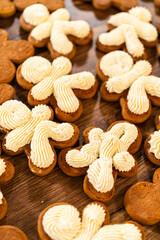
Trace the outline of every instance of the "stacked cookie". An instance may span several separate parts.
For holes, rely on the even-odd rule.
[[[5,18],[15,14],[16,8],[22,12],[19,21],[22,31],[29,32],[28,40],[10,41],[7,31],[0,29],[0,132],[3,133],[0,154],[4,153],[5,157],[0,158],[0,184],[4,191],[0,191],[0,220],[5,217],[7,210],[7,201],[1,192],[5,192],[5,184],[13,178],[15,169],[6,155],[12,157],[25,154],[28,160],[29,176],[39,183],[43,182],[45,186],[45,193],[41,197],[47,193],[49,187],[47,182],[52,173],[53,178],[59,171],[56,183],[61,192],[63,183],[60,176],[71,179],[71,189],[65,200],[70,196],[76,183],[82,184],[82,179],[77,178],[84,175],[83,186],[84,193],[91,199],[97,201],[88,204],[81,213],[74,205],[64,201],[62,195],[56,196],[57,201],[51,199],[52,203],[42,211],[38,203],[38,221],[37,228],[40,239],[45,240],[91,240],[116,239],[145,240],[146,236],[141,225],[154,225],[160,221],[160,170],[156,170],[153,177],[153,183],[146,182],[140,182],[136,179],[139,166],[139,160],[135,154],[139,151],[144,133],[142,127],[134,125],[151,119],[156,107],[160,107],[160,78],[153,73],[153,67],[148,60],[147,47],[154,49],[158,41],[158,32],[152,21],[152,16],[149,10],[138,5],[138,1],[93,0],[93,6],[97,9],[104,10],[113,6],[125,12],[121,12],[111,16],[107,22],[108,32],[99,35],[96,42],[97,49],[104,53],[95,66],[99,81],[83,62],[83,67],[78,71],[74,69],[76,60],[81,52],[92,45],[93,31],[89,23],[83,19],[71,19],[71,15],[64,5],[64,1],[34,1],[4,0],[0,5],[0,17]],[[91,124],[87,110],[95,114],[99,106],[92,110],[93,102],[97,105],[100,101],[106,106],[112,106],[112,102],[120,102],[121,114],[116,121],[108,119],[112,124],[107,128],[101,125],[102,114],[97,117],[101,118],[95,123]],[[110,214],[105,204],[117,200],[118,185],[122,181],[126,182],[125,194],[119,194],[124,200],[124,208],[133,221],[119,220],[115,223],[110,224]],[[144,150],[147,157],[152,163],[160,166],[160,118],[157,114],[155,121],[157,131],[149,135],[144,144]],[[1,225],[0,230],[0,239],[13,240],[11,239],[27,240],[27,236],[18,228],[8,225]],[[13,101],[16,91],[10,84],[16,75],[16,82],[12,84],[21,92],[23,88],[30,92],[25,92],[29,106],[24,104],[18,96]],[[100,83],[100,96],[104,99],[97,102],[96,95]],[[48,49],[50,55],[42,54],[44,48]],[[119,105],[117,103],[112,109],[116,108],[120,111]],[[83,129],[83,144],[80,137]],[[78,197],[82,202],[83,192]],[[110,118],[114,117],[114,113],[110,112]]]

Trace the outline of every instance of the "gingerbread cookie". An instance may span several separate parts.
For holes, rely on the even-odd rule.
[[[159,149],[160,143],[160,116],[158,115],[156,115],[155,119],[155,123],[157,131],[156,131],[149,135],[145,141],[144,146],[144,150],[147,157],[152,163],[157,165],[160,166],[160,147]]]
[[[9,37],[7,31],[0,29],[0,73],[1,71],[0,79],[0,83],[8,83],[12,81],[15,75],[16,71],[15,65],[13,63],[19,64],[26,60],[28,58],[34,55],[34,48],[32,44],[27,41],[23,40],[16,41],[12,41],[8,40]]]
[[[7,240],[28,240],[28,239],[24,232],[22,231],[18,228],[14,226],[7,225],[3,225],[1,226],[0,227],[0,239]]]
[[[131,177],[135,175],[137,171],[137,163],[131,154],[137,152],[141,144],[142,138],[140,130],[134,125],[124,121],[119,121],[111,125],[106,132],[99,128],[87,128],[83,134],[85,145],[80,148],[70,149],[63,149],[59,155],[58,162],[59,166],[63,172],[67,175],[72,176],[78,176],[83,175],[87,173],[84,180],[83,187],[86,194],[92,199],[99,201],[106,202],[112,199],[114,194],[114,186],[116,179],[117,174],[122,177]]]
[[[115,7],[122,11],[127,11],[132,8],[137,6],[138,4],[138,0],[129,0],[131,1],[125,0],[90,0],[88,1],[92,1],[93,6],[97,9],[101,10],[105,10],[113,6],[114,7]],[[89,0],[81,0],[84,1],[84,2]]]
[[[0,104],[4,103],[6,101],[13,99],[15,94],[15,90],[11,85],[4,83],[5,84],[0,84]]]
[[[65,6],[64,0],[38,0],[39,1],[35,0],[14,0],[14,3],[16,7],[19,11],[23,11],[23,10],[31,5],[39,3],[45,5],[48,9],[51,13],[52,12],[60,8],[64,8]]]
[[[14,175],[15,171],[14,166],[8,161],[4,159],[0,158],[0,186],[6,183],[12,179]]]
[[[81,45],[86,44],[91,41],[92,37],[92,30],[88,23],[85,21],[80,20],[76,21],[69,21],[71,17],[69,13],[66,9],[60,9],[51,14],[49,12],[45,6],[41,4],[35,4],[25,9],[23,13],[20,18],[20,23],[22,28],[27,31],[31,31],[30,35],[29,35],[28,39],[33,45],[37,47],[42,47],[47,46],[50,52],[53,59],[54,59],[60,56],[64,56],[71,59],[75,56],[76,49],[74,44]]]
[[[0,0],[0,18],[6,18],[11,16],[15,14],[16,10],[14,3],[9,0]]]
[[[77,208],[70,204],[66,203],[57,203],[50,206],[43,210],[39,216],[38,221],[38,233],[41,240],[50,240],[55,239],[64,240],[71,239],[69,240],[75,239],[73,240],[84,239],[91,240],[102,225],[108,224],[110,219],[110,215],[107,208],[104,204],[97,202],[92,202],[86,206],[83,210],[81,215]],[[62,222],[63,224],[59,223]]]
[[[153,183],[145,182],[139,182],[135,184],[127,191],[125,195],[124,202],[125,208],[130,217],[139,222],[145,225],[152,225],[158,223],[160,220],[160,194],[159,196],[160,188],[160,168],[155,171],[153,178]]]
[[[79,137],[79,130],[77,126],[73,124],[66,123],[62,123],[60,124],[55,122],[49,121],[42,121],[36,126],[32,140],[29,148],[27,148],[25,152],[26,152],[29,162],[29,167],[32,172],[37,175],[42,176],[49,174],[55,166],[57,161],[57,157],[54,148],[55,147],[60,149],[73,146],[77,141]]]
[[[86,99],[90,98],[94,96],[97,90],[98,86],[98,82],[95,78],[92,73],[88,72],[82,72],[70,75],[66,75],[72,72],[72,65],[69,59],[64,57],[60,57],[53,61],[52,64],[46,59],[39,56],[35,56],[28,59],[18,68],[16,77],[19,85],[26,89],[30,89],[28,96],[28,103],[33,106],[40,104],[46,104],[50,103],[55,110],[56,115],[58,119],[62,121],[73,122],[81,116],[83,109],[82,104],[78,98],[82,99]]]
[[[111,31],[107,33],[104,33],[99,36],[97,40],[97,48],[102,51],[107,53],[108,52],[113,51],[124,48],[124,44],[125,45],[127,52],[133,57],[135,61],[142,59],[146,59],[147,58],[144,46],[148,47],[152,47],[156,46],[158,37],[158,33],[156,28],[150,22],[152,18],[151,13],[145,8],[141,7],[137,7],[132,9],[127,13],[123,12],[124,13],[119,13],[111,16],[108,22],[108,26]]]
[[[129,54],[121,51],[115,51],[105,55],[99,60],[97,64],[97,74],[103,81],[107,81],[102,84],[100,91],[102,98],[107,101],[119,101],[122,109],[122,114],[123,118],[131,122],[136,123],[141,123],[148,119],[152,111],[152,104],[160,107],[160,78],[155,76],[150,75],[152,71],[152,66],[148,61],[142,60],[138,61],[134,65],[133,60]]]
[[[4,198],[2,193],[0,189],[0,220],[4,218],[6,215],[8,206],[7,203],[6,199]]]
[[[56,240],[54,239],[63,240],[68,240],[66,239],[75,240],[79,240],[83,239],[90,240],[99,240],[116,239],[139,240],[145,240],[145,234],[143,229],[140,225],[135,222],[131,221],[118,224],[114,224],[108,225],[110,221],[110,215],[108,210],[106,206],[99,202],[92,202],[86,206],[83,210],[81,215],[76,207],[67,203],[57,203],[50,206],[43,210],[39,216],[38,223],[38,229],[39,237],[43,240]],[[63,221],[63,225],[59,223]]]
[[[39,105],[32,109],[32,111],[25,105],[21,102],[16,100],[11,100],[4,103],[0,106],[0,131],[6,133],[6,135],[3,140],[2,145],[3,150],[6,154],[11,155],[15,155],[20,154],[24,151],[26,146],[31,142],[36,126],[42,121],[47,120],[52,120],[53,118],[53,110],[49,107],[45,105]]]

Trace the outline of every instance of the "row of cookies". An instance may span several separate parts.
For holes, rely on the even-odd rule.
[[[86,175],[84,180],[83,187],[85,192],[91,199],[106,202],[113,198],[115,189],[114,187],[117,175],[125,178],[134,176],[137,172],[137,168],[138,164],[132,155],[138,151],[141,145],[142,137],[140,130],[134,125],[128,122],[123,121],[115,122],[108,128],[106,132],[99,128],[94,128],[90,127],[85,130],[83,134],[85,145],[72,149],[71,148],[77,141],[79,137],[79,130],[76,125],[67,123],[60,123],[53,122],[53,110],[49,107],[45,105],[38,105],[31,110],[21,102],[15,100],[11,100],[4,103],[0,106],[0,131],[6,134],[2,144],[2,148],[5,153],[12,156],[25,152],[28,159],[28,164],[31,171],[35,174],[41,176],[49,174],[56,165],[57,159],[56,153],[54,147],[63,149],[58,156],[58,162],[59,166],[64,173],[69,176],[74,176]],[[145,143],[145,151],[148,158],[154,163],[159,165],[159,150],[160,134],[159,131],[148,137]],[[9,176],[9,179],[13,177],[14,171],[10,175],[10,168],[7,170],[5,162],[2,159],[1,166],[1,173],[2,183],[6,181],[5,176]],[[157,127],[160,125],[159,115],[156,118]]]
[[[12,2],[9,0],[4,0],[0,2],[0,17],[2,18],[6,18],[11,16],[15,14],[16,10],[22,11],[29,6],[33,4],[37,4],[37,0],[28,0],[30,1],[22,0],[15,0]],[[92,1],[93,5],[96,9],[103,10],[105,10],[111,7],[112,6],[117,8],[122,11],[127,11],[132,8],[137,6],[138,4],[138,0],[129,0],[131,1],[125,0],[102,0],[104,1],[99,0],[80,0],[86,2],[90,2]],[[50,1],[43,0],[39,0],[38,3],[44,4],[49,10],[51,12],[52,12],[60,8],[63,8],[65,5],[64,0],[55,1],[49,0]],[[160,0],[154,0],[155,5],[159,7],[160,7]]]

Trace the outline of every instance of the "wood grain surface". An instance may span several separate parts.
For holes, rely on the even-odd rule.
[[[7,215],[0,223],[1,225],[8,224],[16,226],[22,229],[27,235],[30,240],[38,240],[37,227],[37,220],[40,212],[49,205],[58,202],[67,202],[73,204],[80,210],[92,201],[84,194],[82,186],[83,177],[72,178],[65,175],[61,172],[58,166],[48,176],[42,177],[38,177],[32,174],[29,169],[26,156],[22,155],[12,158],[2,155],[13,162],[16,171],[13,180],[8,184],[2,187],[2,191],[8,203],[8,211]],[[118,12],[118,10],[112,8],[104,12],[93,9],[92,5],[88,3],[84,3],[77,1],[66,0],[66,6],[74,20],[82,19],[88,21],[94,31],[94,37],[92,43],[81,47],[77,47],[77,53],[73,61],[73,71],[74,73],[86,70],[91,72],[96,75],[96,65],[97,61],[103,54],[96,50],[95,42],[99,34],[107,30],[106,24],[106,20],[109,16]],[[130,179],[117,178],[116,187],[115,197],[107,204],[111,215],[111,223],[126,221],[130,219],[124,208],[123,201],[126,190],[133,184],[139,181],[151,181],[156,167],[148,161],[144,154],[143,144],[138,153],[134,155],[138,163],[138,172],[136,176]],[[82,115],[79,120],[74,123],[80,128],[81,134],[80,139],[78,144],[82,145],[82,133],[85,128],[92,126],[99,127],[106,130],[109,125],[114,122],[122,119],[121,110],[119,103],[108,103],[102,100],[99,93],[92,99],[83,101],[84,110]],[[19,25],[19,19],[20,13],[17,12],[15,16],[4,20],[0,19],[0,27],[8,30],[11,40],[27,39],[28,34],[23,31]],[[143,135],[143,142],[148,135],[155,130],[154,119],[155,115],[160,112],[160,108],[154,107],[150,118],[144,123],[139,126]],[[160,76],[160,67],[156,48],[147,49],[149,60],[153,66],[153,72],[156,76]],[[154,6],[153,1],[139,1],[139,5],[146,6],[152,12],[153,18],[153,22],[156,26],[160,21],[160,10]],[[146,234],[148,240],[160,239],[160,223],[153,226],[144,227]],[[27,91],[23,90],[14,80],[11,84],[15,87],[16,93],[15,98],[22,101],[27,104]],[[37,54],[51,60],[50,56],[46,48],[35,51]]]

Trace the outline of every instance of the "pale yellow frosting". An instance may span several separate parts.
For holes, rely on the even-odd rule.
[[[36,26],[48,20],[49,16],[49,12],[46,6],[45,6],[41,4],[34,4],[26,8],[25,9],[23,12],[23,17],[25,21],[26,22],[34,26]]]
[[[84,210],[82,216],[82,220],[81,229],[78,235],[74,240],[92,240],[93,236],[95,235],[102,225],[105,219],[105,211],[103,207],[95,203],[91,203],[93,204],[89,204]]]
[[[129,88],[129,91],[127,97],[129,110],[135,114],[142,114],[148,111],[149,107],[149,100],[147,94],[149,94],[152,96],[160,97],[160,78],[153,76],[147,76],[152,73],[152,68],[151,64],[147,61],[142,60],[137,62],[133,66],[133,62],[130,58],[129,54],[120,51],[116,51],[105,55],[100,62],[100,67],[104,75],[109,77],[108,81],[106,82],[106,86],[107,90],[111,93],[121,93],[125,90]]]
[[[152,18],[151,12],[146,8],[144,7],[138,6],[136,7],[135,7],[129,10],[129,14],[131,14],[131,15],[136,17],[137,18],[141,21],[147,22],[151,22]]]
[[[110,24],[117,27],[123,25],[123,24],[127,24],[133,26],[139,38],[149,42],[156,41],[158,36],[158,34],[157,30],[152,23],[148,23],[148,17],[146,18],[146,14],[146,10],[141,8],[140,7],[141,15],[145,15],[143,21],[138,19],[140,18],[138,17],[138,18],[132,14],[124,12],[119,13],[112,16],[110,18],[108,22]],[[144,20],[147,19],[147,22],[144,21]],[[135,8],[138,13],[137,9],[139,8]],[[139,14],[137,15],[139,16]]]
[[[81,72],[75,74],[64,76],[54,81],[56,82],[53,83],[54,95],[55,99],[56,97],[58,107],[63,111],[69,113],[75,112],[79,107],[79,101],[72,89],[88,90],[89,89],[95,84],[95,78],[93,74],[89,72]]]
[[[31,112],[31,116],[29,120],[25,123],[11,131],[6,137],[6,143],[5,145],[6,149],[14,152],[18,151],[20,148],[25,146],[31,142],[34,132],[34,131],[39,122],[46,120],[49,120],[51,116],[51,111],[49,107],[45,105],[39,105],[35,107],[34,107]]]
[[[125,90],[129,88],[139,77],[143,76],[147,76],[152,72],[152,68],[151,64],[147,61],[143,60],[136,62],[133,66],[131,70],[121,75],[112,77],[110,78],[109,79],[106,83],[107,90],[111,93],[113,92],[116,93],[121,93]],[[119,54],[120,53],[117,53],[117,57]],[[127,62],[126,63],[127,65]]]
[[[3,195],[0,189],[0,204],[4,203],[3,202],[3,201],[2,198],[3,200]]]
[[[63,9],[59,9],[54,12],[49,16],[47,21],[40,24],[34,28],[31,32],[31,36],[37,40],[39,41],[43,41],[42,40],[50,37],[52,28],[54,24],[57,20],[69,21],[70,19],[70,15],[67,9],[61,8]]]
[[[54,50],[61,54],[67,55],[68,54],[73,50],[73,43],[68,39],[67,35],[71,35],[76,37],[78,38],[82,38],[82,39],[88,36],[90,32],[90,28],[89,24],[85,21],[79,20],[75,21],[56,21],[52,29],[50,41]]]
[[[160,159],[160,131],[155,131],[151,136],[151,138],[149,142],[150,146],[150,150],[149,148],[150,153],[153,153],[156,158],[159,159]]]
[[[59,141],[61,142],[70,140],[74,134],[74,129],[72,125],[68,123],[63,123],[59,124],[55,122],[49,121],[42,121],[36,126],[33,137],[31,143],[31,159],[34,165],[40,168],[46,168],[50,166],[53,163],[54,159],[54,153],[49,142],[49,138],[54,140],[58,142]]]
[[[44,230],[48,235],[51,239],[56,240],[92,240],[93,236],[95,235],[102,225],[105,219],[105,211],[102,206],[95,203],[94,203],[87,205],[87,206],[82,213],[82,221],[81,221],[78,210],[74,207],[70,205],[62,205],[54,206],[51,208],[49,208],[43,217],[42,223]]]
[[[122,224],[116,224],[103,226],[93,238],[92,240],[142,240],[142,234],[140,230],[136,225],[129,223],[126,223]]]
[[[150,12],[146,9],[142,7],[138,7],[131,9],[128,13],[124,12],[122,12],[114,15],[110,17],[108,23],[118,28],[116,28],[107,33],[104,33],[99,36],[99,42],[104,45],[113,46],[119,46],[125,43],[128,52],[135,57],[141,57],[144,53],[144,47],[140,40],[138,38],[142,39],[148,42],[152,42],[157,40],[158,34],[157,29],[150,23],[149,23],[151,20],[151,16]]]
[[[29,109],[26,105],[19,101],[15,100],[11,100],[7,101],[0,106],[0,126],[5,129],[10,130],[14,129],[28,122],[31,117],[31,113]]]
[[[56,99],[58,107],[63,111],[67,113],[71,113],[76,111],[79,107],[79,101],[72,89],[76,89],[87,90],[91,88],[95,83],[95,78],[93,74],[89,72],[82,72],[70,75],[65,75],[70,73],[72,69],[72,65],[69,59],[64,57],[60,57],[54,60],[51,67],[51,65],[49,61],[41,57],[32,57],[28,59],[23,63],[22,68],[22,75],[27,81],[37,83],[31,90],[31,94],[35,100],[43,100],[47,98],[53,94]]]
[[[36,84],[37,83],[43,80],[46,76],[50,74],[52,69],[51,64],[48,60],[40,56],[34,56],[29,58],[22,64],[21,73],[24,79],[30,83]]]
[[[114,183],[113,175],[112,174],[113,166],[120,171],[128,171],[132,169],[135,165],[135,160],[127,151],[130,146],[136,139],[138,135],[138,131],[135,125],[128,123],[116,123],[108,132],[104,133],[102,129],[96,128],[92,129],[89,133],[89,143],[85,145],[79,150],[76,149],[68,151],[66,155],[66,161],[71,167],[77,168],[89,166],[88,173],[88,178],[89,180],[97,191],[104,192],[110,191],[113,187]]]
[[[133,112],[135,114],[142,114],[148,111],[149,109],[149,100],[147,94],[147,93],[151,95],[152,96],[160,97],[160,78],[153,76],[149,76],[145,77],[141,77],[136,80],[132,85],[129,90],[127,98],[128,100],[128,107],[132,113]]]
[[[43,217],[42,223],[44,230],[51,239],[56,240],[71,240],[75,238],[79,232],[81,227],[81,222],[80,215],[77,209],[74,207],[70,205],[59,205],[51,207],[47,210]]]
[[[133,58],[127,53],[123,51],[114,51],[104,55],[101,59],[100,64],[100,68],[104,75],[109,77],[110,78],[123,75],[124,74],[128,72],[132,69],[133,65]]]
[[[4,161],[5,160],[0,158],[0,177],[6,170],[6,165]]]
[[[101,44],[111,46],[119,46],[125,43],[126,45],[126,47],[129,53],[135,57],[141,57],[144,53],[144,47],[140,40],[139,39],[135,30],[133,26],[128,24],[124,24],[119,26],[113,30],[107,33],[104,33],[99,36],[99,40]]]

